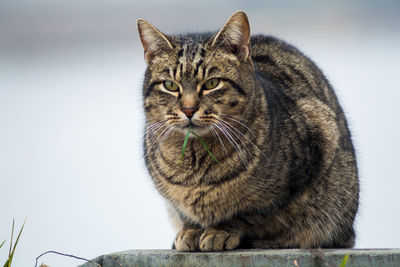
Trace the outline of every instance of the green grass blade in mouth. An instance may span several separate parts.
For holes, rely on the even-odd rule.
[[[0,245],[0,248],[3,246],[6,241],[5,239]]]
[[[198,139],[202,144],[203,146],[211,157],[219,164],[219,162],[216,158],[212,153],[203,139],[195,133],[193,132],[192,132]]]
[[[184,156],[186,149],[190,133],[191,133],[191,125],[190,125],[188,130],[185,136],[182,148],[181,158],[181,162],[183,162]]]

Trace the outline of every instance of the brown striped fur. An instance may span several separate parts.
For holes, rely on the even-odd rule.
[[[149,171],[157,189],[168,202],[170,213],[178,232],[174,245],[177,249],[185,251],[208,251],[229,250],[237,248],[285,248],[352,247],[354,243],[353,223],[357,209],[359,190],[355,155],[345,117],[331,86],[315,64],[295,48],[275,38],[268,36],[251,36],[246,13],[239,11],[232,16],[218,33],[174,35],[165,35],[142,19],[138,20],[139,33],[145,52],[145,59],[148,65],[143,86],[144,107],[146,115],[145,158]],[[198,139],[191,133],[184,158],[181,162],[182,142],[190,124],[193,131],[202,137],[219,162],[212,159]],[[214,90],[205,90],[204,83],[213,78],[219,78],[221,86]],[[163,81],[172,81],[180,87],[176,93],[163,88]]]

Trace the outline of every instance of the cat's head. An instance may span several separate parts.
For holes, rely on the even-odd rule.
[[[166,125],[170,128],[182,133],[186,133],[190,126],[198,135],[209,135],[213,131],[218,131],[218,122],[227,118],[241,118],[245,111],[251,104],[249,100],[254,96],[254,68],[250,56],[250,30],[246,13],[239,11],[231,16],[219,32],[215,33],[175,35],[167,35],[162,33],[142,18],[137,21],[140,38],[144,49],[144,56],[148,67],[146,72],[143,91],[145,110],[148,124]]]

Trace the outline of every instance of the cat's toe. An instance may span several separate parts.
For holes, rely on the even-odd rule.
[[[213,251],[232,250],[239,246],[240,241],[239,236],[231,234],[223,230],[215,229],[206,229],[200,237],[199,247],[201,251]]]
[[[182,251],[194,251],[198,250],[199,236],[200,238],[201,231],[198,229],[187,229],[179,232],[175,239],[174,243],[177,250]]]

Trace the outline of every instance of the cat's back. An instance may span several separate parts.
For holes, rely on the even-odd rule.
[[[336,112],[338,108],[337,99],[329,83],[321,71],[314,62],[293,46],[281,40],[271,36],[258,35],[251,37],[251,56],[259,78],[274,83],[287,96],[295,101],[304,98],[316,98],[329,106]],[[268,88],[264,88],[266,91]]]
[[[346,118],[332,87],[322,72],[313,61],[293,46],[281,40],[271,36],[257,35],[251,38],[251,56],[255,67],[257,78],[265,93],[270,106],[274,106],[278,108],[269,108],[269,112],[276,111],[281,114],[281,118],[285,116],[303,116],[305,109],[314,114],[313,118],[314,122],[324,122],[323,128],[331,129],[334,124],[338,129],[340,147],[349,152],[354,156],[354,149],[352,144],[351,137]],[[321,116],[326,112],[331,113],[330,120]]]

